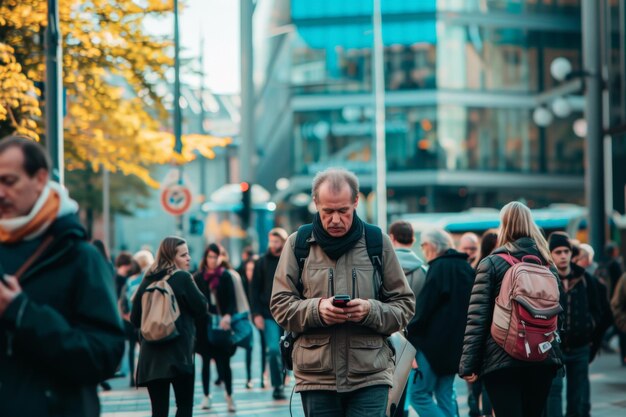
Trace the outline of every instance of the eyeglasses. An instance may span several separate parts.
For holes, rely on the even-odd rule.
[[[218,256],[216,255],[207,255],[207,259],[218,259]]]

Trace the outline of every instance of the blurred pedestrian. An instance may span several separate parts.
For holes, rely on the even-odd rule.
[[[67,190],[49,178],[50,159],[42,145],[24,137],[12,136],[0,140],[0,416],[57,417],[96,417],[101,413],[96,388],[98,383],[113,375],[123,354],[124,335],[115,303],[113,282],[109,266],[96,248],[87,241],[85,229],[80,225],[77,203],[69,197]]]
[[[273,388],[273,399],[278,400],[287,399],[284,390],[284,379],[282,359],[280,353],[279,346],[282,330],[272,316],[269,305],[277,266],[286,241],[289,235],[283,228],[272,228],[269,233],[269,245],[267,253],[260,257],[255,265],[251,289],[252,313],[255,326],[264,333],[267,351],[267,358],[269,363],[271,383]]]
[[[131,321],[136,328],[141,328],[143,315],[149,313],[143,311],[143,297],[150,295],[146,291],[150,285],[163,281],[167,282],[173,291],[177,310],[180,314],[175,323],[178,336],[168,341],[151,342],[142,335],[136,378],[137,385],[147,387],[150,398],[153,417],[167,417],[169,413],[170,384],[173,388],[176,399],[177,417],[192,417],[194,389],[194,363],[195,319],[206,314],[207,308],[207,300],[195,284],[189,270],[191,260],[186,241],[180,237],[171,236],[164,239],[160,244],[155,261],[146,273],[136,292],[132,305]]]
[[[124,324],[127,343],[126,347],[129,375],[129,386],[135,386],[135,381],[134,377],[135,369],[135,347],[138,342],[137,328],[130,322],[130,315],[132,307],[131,295],[132,287],[129,283],[139,281],[136,285],[135,290],[137,289],[143,277],[140,265],[135,259],[131,259],[131,267],[127,272],[129,275],[126,282],[122,288],[118,302],[118,308]]]
[[[574,417],[588,417],[589,411],[584,409],[590,400],[589,365],[594,334],[601,319],[598,294],[594,280],[584,269],[572,262],[573,248],[569,236],[563,232],[553,232],[549,237],[549,248],[565,293],[561,298],[564,319],[560,329],[561,347],[567,379],[566,399],[566,415]],[[554,380],[548,400],[546,412],[546,417],[563,417],[562,402],[563,378],[559,374]]]
[[[417,299],[425,283],[426,273],[428,269],[423,260],[413,252],[412,247],[415,241],[415,235],[412,225],[408,222],[400,220],[392,223],[389,229],[389,235],[392,245],[404,272],[410,287]],[[412,369],[408,379],[407,385],[398,404],[398,409],[402,409],[402,416],[408,416],[408,409],[409,405],[406,396],[410,390],[412,385],[412,381],[416,379],[417,369]],[[397,411],[396,416],[400,415]]]
[[[551,263],[551,255],[546,241],[533,220],[530,210],[520,202],[511,202],[503,207],[500,213],[501,223],[498,233],[498,249],[481,261],[478,267],[468,310],[467,322],[459,371],[460,376],[470,382],[475,382],[479,376],[483,379],[496,416],[517,417],[540,417],[544,409],[553,378],[561,364],[559,349],[551,348],[546,359],[539,362],[527,362],[516,359],[509,355],[493,338],[490,331],[492,324],[495,299],[499,293],[505,273],[510,268],[510,264],[497,254],[507,254],[519,259],[529,255],[535,256],[545,264]]]
[[[116,296],[119,300],[122,288],[126,282],[129,275],[129,271],[132,267],[132,254],[127,251],[123,251],[118,254],[115,260],[115,282]]]
[[[475,233],[471,232],[465,232],[461,237],[459,242],[458,251],[467,255],[467,261],[472,265],[479,253],[479,249],[480,241],[478,237]]]
[[[232,316],[237,313],[237,304],[232,275],[228,270],[230,269],[224,258],[222,249],[217,243],[210,243],[205,250],[198,270],[194,276],[195,281],[201,291],[209,301],[209,313],[216,316],[219,322],[219,329],[230,330]],[[197,338],[197,345],[196,349],[202,357],[202,379],[204,398],[201,407],[205,409],[211,409],[210,384],[210,360],[214,358],[219,376],[225,385],[227,408],[229,412],[235,412],[235,405],[232,396],[232,372],[230,364],[230,359],[236,349],[232,344],[220,345],[211,342],[209,338],[210,327],[215,320],[206,313],[198,319]]]
[[[258,259],[258,255],[253,255],[242,265],[244,273],[242,281],[247,295],[248,295],[248,303],[251,304],[251,295],[250,297],[251,284],[253,277],[255,264]],[[265,388],[266,357],[266,348],[264,332],[255,327],[259,335],[260,345],[260,357],[261,371],[260,376],[261,384],[261,388]],[[249,348],[246,349],[246,368],[248,380],[246,384],[246,389],[252,389],[253,385],[251,379],[251,371],[252,361],[253,345],[251,344]]]
[[[467,260],[469,255],[454,250],[451,236],[442,229],[430,229],[421,233],[421,247],[429,266],[425,285],[416,300],[415,319],[408,325],[409,339],[417,349],[416,359],[418,372],[422,375],[415,380],[409,393],[410,403],[421,417],[458,417],[458,408],[454,386],[454,381],[461,355],[467,310],[474,277],[474,272]]]
[[[467,382],[468,388],[468,399],[469,413],[470,417],[492,416],[493,412],[487,391],[480,376],[474,383]],[[496,249],[498,236],[496,229],[488,229],[481,235],[480,242],[480,248],[479,253],[472,265],[475,271],[481,261],[492,253]]]

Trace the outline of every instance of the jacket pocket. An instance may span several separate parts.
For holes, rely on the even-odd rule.
[[[305,372],[327,372],[332,370],[332,355],[330,341],[330,335],[302,335],[297,341],[295,347],[295,361],[294,366],[299,370]]]
[[[349,342],[349,373],[354,374],[369,374],[379,372],[393,365],[391,350],[384,341],[382,336],[353,336]]]

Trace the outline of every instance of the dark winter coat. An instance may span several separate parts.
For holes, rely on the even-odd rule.
[[[209,287],[208,282],[204,280],[202,271],[197,272],[194,276],[194,280],[199,289],[209,302],[209,308],[206,314],[199,317],[196,321],[197,332],[196,351],[202,355],[206,355],[211,356],[211,352],[215,350],[225,350],[218,346],[213,346],[208,343],[207,329],[209,324],[210,314],[232,315],[237,312],[237,308],[233,278],[231,274],[225,269],[215,290],[217,302],[219,305],[219,312],[216,305],[212,302],[211,291]],[[233,347],[229,347],[226,353],[234,353]]]
[[[8,307],[0,320],[0,416],[44,417],[48,416],[81,417],[99,416],[100,408],[96,388],[98,383],[113,375],[122,357],[125,339],[115,300],[113,283],[109,267],[97,249],[86,241],[86,233],[74,214],[58,218],[45,233],[55,238],[41,256],[22,276],[20,281],[23,291]],[[40,239],[12,244],[0,244],[0,261],[6,273],[13,274],[31,255],[41,243]]]
[[[195,319],[205,314],[207,310],[207,300],[195,284],[191,275],[185,271],[178,271],[171,276],[168,281],[175,295],[177,304],[180,309],[180,315],[176,322],[176,328],[179,332],[179,336],[167,342],[161,343],[153,343],[147,342],[140,337],[141,347],[137,367],[136,381],[138,386],[145,386],[147,382],[159,379],[167,379],[194,373],[194,352],[196,332]],[[137,290],[131,312],[131,323],[137,328],[141,328],[142,306],[141,299],[148,285],[166,276],[166,271],[161,271],[150,276],[146,276]]]
[[[452,375],[456,373],[461,355],[467,310],[475,273],[467,261],[467,255],[450,248],[442,255],[430,261],[425,283],[416,301],[416,308],[415,317],[408,327],[409,339],[418,350],[422,351],[434,371],[440,375]]]
[[[251,311],[252,315],[260,315],[266,319],[273,319],[269,306],[272,293],[274,278],[280,257],[275,256],[268,252],[256,261],[251,286]]]
[[[462,376],[468,376],[472,374],[484,375],[494,371],[503,369],[530,366],[529,362],[517,360],[508,355],[493,339],[490,332],[496,296],[499,294],[503,278],[510,265],[503,259],[495,254],[500,253],[509,253],[518,259],[526,255],[532,255],[542,258],[532,238],[522,238],[514,242],[512,250],[508,251],[504,248],[498,248],[489,256],[482,260],[478,266],[469,306],[463,346],[463,351],[458,372]],[[561,355],[557,344],[553,343],[554,347],[546,360],[535,364],[556,367],[561,367]],[[553,268],[553,274],[557,277],[556,272]]]
[[[565,350],[589,345],[593,339],[595,329],[601,320],[601,315],[597,290],[594,279],[586,272],[584,268],[572,263],[570,274],[566,277],[560,276],[562,282],[566,281],[569,283],[568,288],[561,296],[561,306],[563,307],[561,332],[562,348]]]

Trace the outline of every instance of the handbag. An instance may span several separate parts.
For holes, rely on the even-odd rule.
[[[218,313],[217,315],[213,314],[209,318],[207,330],[207,340],[210,345],[225,349],[230,349],[233,345],[232,338],[233,330],[232,328],[227,330],[221,328],[220,323],[222,318],[221,309],[220,309],[215,290],[211,290],[211,302],[215,304]]]
[[[219,327],[219,324],[221,320],[221,315],[212,315],[209,321],[207,331],[207,335],[208,343],[211,345],[223,348],[229,348],[233,346],[232,339],[232,329],[228,330],[225,330]]]
[[[389,392],[389,396],[386,415],[388,417],[393,417],[399,407],[404,407],[400,403],[404,389],[405,389],[412,366],[413,361],[416,355],[416,349],[406,338],[402,332],[397,332],[388,337],[387,341],[394,352],[395,360],[395,366],[393,374],[393,383]]]
[[[231,324],[232,336],[231,334],[232,343],[236,346],[245,348],[249,347],[252,341],[252,326],[248,317],[248,312],[241,312],[233,315],[231,319]]]

